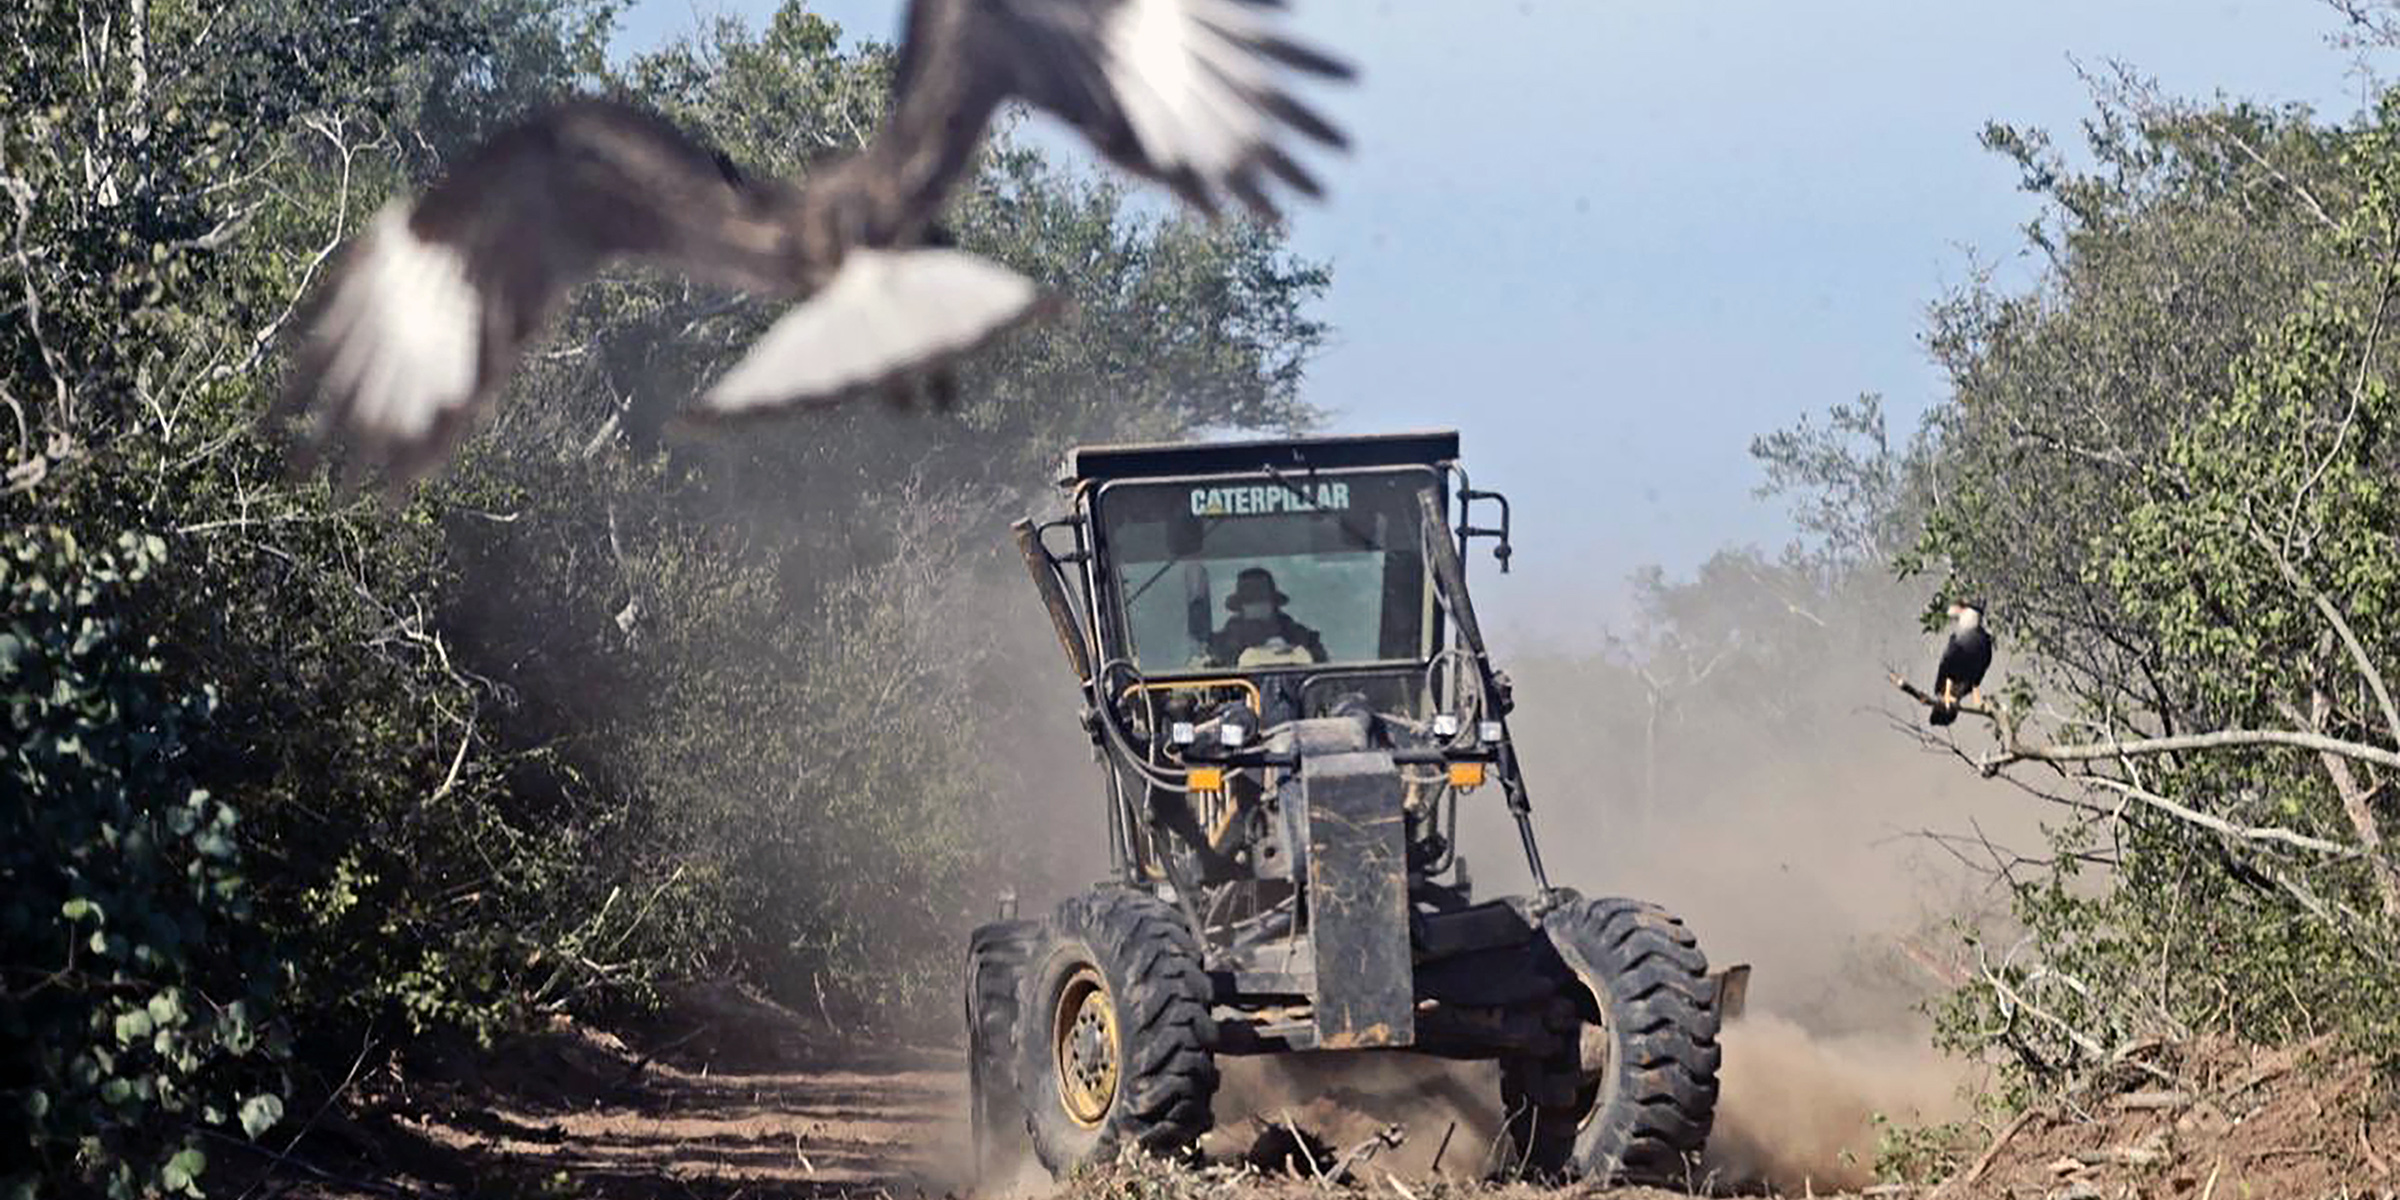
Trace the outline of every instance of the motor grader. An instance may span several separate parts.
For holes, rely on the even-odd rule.
[[[1741,1008],[1748,967],[1713,974],[1686,925],[1653,903],[1587,896],[1549,881],[1534,834],[1530,793],[1510,731],[1510,684],[1492,662],[1467,589],[1463,561],[1472,543],[1488,540],[1504,572],[1511,552],[1507,499],[1469,486],[1453,431],[1408,434],[1075,448],[1063,464],[1064,516],[1014,525],[1017,542],[1080,690],[1083,722],[1098,752],[1112,875],[1038,920],[1005,916],[972,932],[965,975],[972,1114],[980,1160],[1022,1141],[1056,1175],[1134,1144],[1160,1154],[1188,1153],[1209,1128],[1221,1056],[1383,1049],[1498,1062],[1506,1174],[1684,1184],[1710,1132],[1718,1088],[1720,1024]],[[1513,818],[1534,890],[1524,895],[1477,898],[1457,843],[1460,807],[1492,792]]]

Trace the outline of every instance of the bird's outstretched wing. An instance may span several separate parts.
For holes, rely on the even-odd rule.
[[[379,466],[396,492],[440,463],[489,406],[528,344],[567,293],[612,258],[641,255],[716,280],[754,287],[776,287],[781,232],[764,219],[759,191],[744,183],[724,160],[654,115],[614,102],[587,99],[547,109],[493,137],[422,198],[389,202],[345,252],[312,302],[278,413],[288,416],[315,405],[295,465],[312,469],[328,440],[350,447],[349,478]]]
[[[1345,134],[1284,89],[1294,73],[1347,80],[1352,68],[1277,31],[1271,19],[1277,0],[912,0],[898,69],[895,130],[951,139],[979,137],[989,107],[1010,96],[1021,98],[1071,123],[1103,154],[1131,172],[1164,184],[1203,213],[1215,218],[1228,195],[1263,219],[1278,215],[1264,184],[1270,174],[1311,198],[1322,193],[1317,181],[1293,159],[1282,143],[1285,126],[1329,147],[1346,147]]]
[[[689,424],[830,404],[909,372],[931,369],[986,342],[1059,302],[1029,279],[993,261],[963,251],[941,248],[886,250],[855,248],[848,252],[834,278],[778,319],[681,419]]]

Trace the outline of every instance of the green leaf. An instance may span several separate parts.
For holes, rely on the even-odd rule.
[[[187,1147],[174,1155],[162,1169],[160,1181],[168,1191],[182,1191],[197,1195],[196,1179],[204,1171],[207,1161],[205,1154],[196,1148]]]
[[[51,1103],[48,1093],[44,1090],[37,1088],[28,1093],[25,1103],[26,1110],[30,1116],[37,1120],[46,1116],[50,1109]]]
[[[124,1103],[132,1094],[132,1087],[129,1081],[121,1077],[112,1077],[102,1084],[99,1090],[100,1097],[106,1103],[113,1105]]]
[[[114,1021],[115,1035],[120,1045],[129,1045],[138,1040],[148,1038],[155,1027],[148,1011],[138,1009],[119,1014]]]
[[[88,915],[97,915],[97,907],[87,899],[77,897],[68,900],[61,905],[61,916],[70,921],[77,921]]]
[[[284,1112],[282,1101],[276,1095],[264,1093],[250,1097],[242,1103],[239,1114],[242,1127],[246,1135],[254,1140],[268,1129],[281,1120]]]

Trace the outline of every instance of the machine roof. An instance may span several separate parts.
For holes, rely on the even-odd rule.
[[[1259,472],[1268,466],[1287,471],[1295,470],[1442,464],[1458,458],[1460,437],[1454,429],[1381,434],[1260,439],[1208,442],[1156,443],[1078,446],[1068,451],[1058,483],[1069,488],[1081,482],[1150,477]]]

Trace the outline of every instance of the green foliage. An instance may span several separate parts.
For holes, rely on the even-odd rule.
[[[1967,1164],[1968,1154],[1976,1142],[1973,1126],[1964,1121],[1941,1122],[1918,1125],[1899,1124],[1880,1112],[1871,1116],[1876,1135],[1875,1176],[1885,1184],[1931,1185],[1953,1175]]]
[[[260,975],[226,943],[191,944],[175,1010],[150,1011],[153,994],[47,986],[39,995],[111,1056],[190,1052],[215,1072],[221,1012],[250,980],[273,978],[282,1026],[301,1031],[292,1083],[211,1091],[197,1119],[252,1133],[331,1086],[368,1032],[381,1047],[439,1028],[497,1037],[539,1012],[645,996],[660,979],[742,976],[796,1002],[846,1001],[891,1023],[948,1014],[954,940],[985,911],[990,887],[1089,871],[1023,815],[1027,799],[1084,793],[1067,690],[1029,691],[1056,679],[1041,620],[1001,551],[1007,517],[1037,504],[1054,455],[1070,440],[1306,424],[1299,369],[1323,333],[1303,312],[1326,282],[1263,228],[1209,229],[1131,214],[1114,188],[1061,175],[1031,152],[997,143],[950,218],[959,239],[1069,291],[1082,317],[1028,331],[968,365],[960,413],[939,417],[862,407],[697,444],[664,440],[663,418],[779,313],[634,270],[584,290],[455,471],[396,510],[345,500],[282,474],[281,449],[260,427],[296,301],[369,214],[506,118],[569,91],[615,90],[654,102],[759,171],[795,172],[874,127],[891,70],[887,48],[843,52],[833,27],[794,4],[756,36],[730,25],[612,72],[602,62],[611,5],[580,0],[448,0],[432,5],[78,5],[42,1],[0,13],[0,101],[28,118],[0,126],[0,290],[14,307],[0,339],[0,526],[54,524],[88,547],[145,528],[169,554],[145,566],[141,668],[164,696],[216,696],[208,723],[180,728],[175,777],[207,792],[192,837],[226,838],[215,813],[238,809],[245,918],[290,968]],[[43,1170],[202,1175],[172,1121],[43,1152]],[[68,915],[61,901],[26,918],[145,941],[107,904]],[[11,934],[8,988],[48,978],[65,941],[18,947]],[[75,1129],[66,1091],[43,1088],[48,1128]]]
[[[2009,685],[2023,738],[2074,741],[2220,730],[2303,730],[2376,751],[2400,747],[2378,686],[2400,665],[2400,439],[2389,375],[2400,148],[2400,95],[2345,127],[2317,123],[2304,112],[2177,108],[2134,94],[2109,103],[2093,126],[2098,171],[2068,172],[2034,135],[1996,129],[1988,140],[2025,166],[2027,185],[2057,204],[2034,234],[2054,266],[2036,293],[2012,297],[1972,288],[1937,311],[1937,342],[1957,393],[1940,418],[1937,472],[1944,485],[1919,547],[1921,565],[1950,571],[1952,589],[1983,593],[2020,669]],[[2388,983],[2400,959],[2400,879],[2375,862],[2392,830],[2373,802],[2381,768],[2281,747],[2252,746],[2070,766],[2029,787],[2071,815],[2053,830],[2048,867],[2012,879],[2020,940],[1980,947],[1985,972],[1943,1014],[1944,1037],[1958,1047],[2005,1049],[2023,1089],[2114,1066],[2122,1048],[2210,1032],[2278,1042],[2335,1030],[2381,1053],[2400,1045],[2400,1005]]]
[[[281,1117],[275,1062],[283,1056],[280,1031],[268,1021],[281,979],[253,910],[237,812],[191,780],[192,742],[206,736],[215,695],[175,689],[143,612],[166,549],[159,537],[126,532],[107,548],[87,547],[62,529],[34,527],[0,537],[0,698],[8,712],[0,775],[0,1037],[8,1045],[0,1151],[13,1167],[60,1189],[92,1187],[116,1196],[190,1192],[206,1166],[194,1127],[233,1124],[254,1138]]]
[[[1829,577],[1856,570],[1878,570],[1907,549],[1916,527],[1923,520],[1930,483],[1926,473],[1933,449],[1925,431],[1920,429],[1906,446],[1893,446],[1880,395],[1866,394],[1853,403],[1832,405],[1821,425],[1805,416],[1798,425],[1753,439],[1751,453],[1767,474],[1758,496],[1790,498],[1808,564]]]

